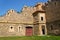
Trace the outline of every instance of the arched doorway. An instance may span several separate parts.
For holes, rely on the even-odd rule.
[[[42,34],[45,35],[45,27],[46,26],[42,25]]]
[[[33,28],[29,26],[27,27],[26,28],[26,36],[32,36],[33,34]]]

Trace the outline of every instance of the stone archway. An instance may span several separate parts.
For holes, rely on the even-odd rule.
[[[43,24],[42,27],[42,34],[45,35],[46,34],[45,30],[45,26]]]

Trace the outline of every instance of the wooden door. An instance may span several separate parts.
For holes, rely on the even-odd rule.
[[[33,32],[32,27],[26,27],[26,36],[32,36]]]

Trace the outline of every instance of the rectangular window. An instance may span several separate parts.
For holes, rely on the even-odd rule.
[[[43,21],[43,17],[41,17],[41,21]]]
[[[53,26],[51,24],[51,30],[53,30]]]

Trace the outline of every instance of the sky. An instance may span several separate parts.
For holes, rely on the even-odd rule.
[[[18,12],[20,12],[24,6],[25,5],[30,6],[34,6],[36,3],[41,2],[47,2],[47,0],[0,0],[0,16],[4,15],[4,13],[5,15],[7,11],[11,9],[13,9],[17,11]]]

